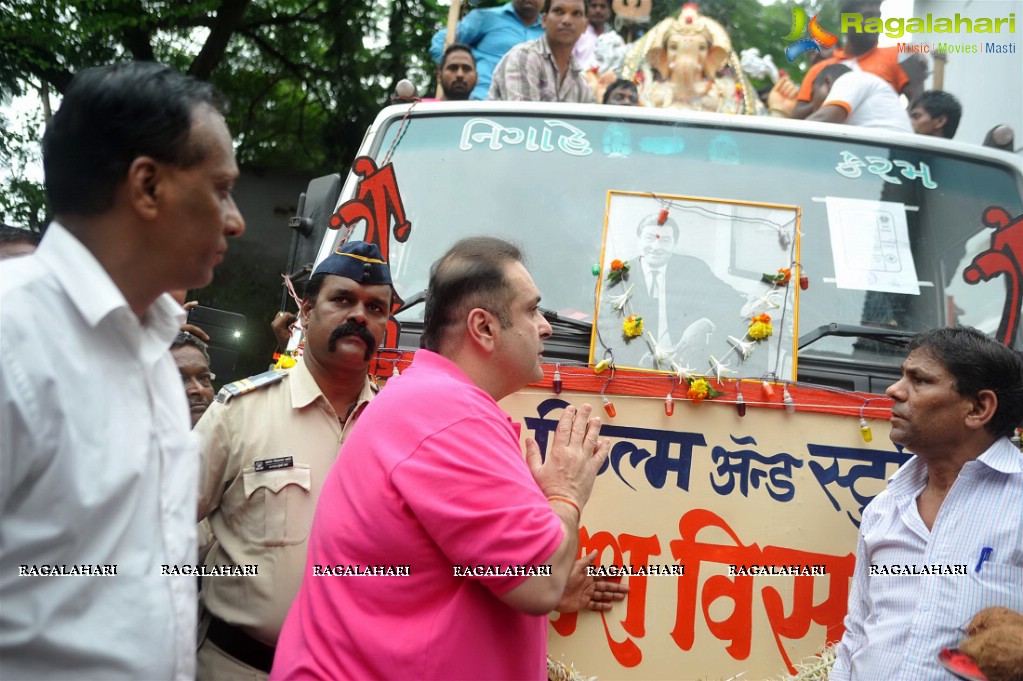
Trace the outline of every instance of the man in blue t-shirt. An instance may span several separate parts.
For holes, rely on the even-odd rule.
[[[503,6],[471,10],[457,25],[453,41],[471,46],[476,63],[478,81],[470,96],[473,100],[486,100],[493,72],[498,63],[511,48],[520,43],[539,38],[544,32],[540,19],[541,0],[512,0]],[[446,30],[442,29],[434,35],[431,47],[431,55],[435,62],[439,63],[443,54]]]

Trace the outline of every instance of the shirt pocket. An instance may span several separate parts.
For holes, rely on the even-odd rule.
[[[311,470],[308,464],[298,464],[289,468],[257,471],[252,467],[245,468],[242,473],[245,506],[244,521],[247,533],[258,546],[284,546],[297,544],[308,538],[314,506],[311,493]]]
[[[1023,611],[1023,567],[1009,564],[988,561],[983,563],[981,570],[976,572],[973,565],[968,566],[969,571],[967,588],[961,591],[961,607],[957,615],[960,620],[959,625],[964,628],[980,610],[994,606],[1003,606],[1018,612]]]

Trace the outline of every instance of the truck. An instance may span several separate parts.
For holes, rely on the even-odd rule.
[[[419,345],[430,265],[458,239],[482,233],[520,244],[554,333],[545,345],[544,379],[505,399],[501,405],[544,450],[563,408],[589,402],[603,418],[602,434],[613,444],[580,523],[580,555],[597,549],[597,574],[629,583],[630,594],[609,612],[551,613],[548,653],[557,665],[603,679],[773,678],[796,671],[797,663],[841,638],[861,513],[910,454],[888,441],[891,399],[883,393],[899,377],[907,340],[922,330],[956,324],[973,326],[1018,350],[1023,346],[1023,177],[1018,156],[936,138],[778,119],[614,106],[535,103],[411,101],[386,107],[369,128],[350,172],[313,180],[301,204],[289,269],[297,282],[345,238],[375,242],[390,264],[398,301],[372,372],[382,380],[407,367]],[[641,224],[673,225],[674,234],[657,244],[671,260],[686,264],[675,272],[676,304],[658,305],[648,293]],[[702,307],[689,327],[674,326],[689,305]]]

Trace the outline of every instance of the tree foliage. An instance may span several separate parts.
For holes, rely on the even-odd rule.
[[[50,91],[59,97],[78,70],[122,60],[156,60],[213,83],[224,93],[229,126],[236,138],[240,164],[301,170],[314,174],[337,170],[351,162],[364,131],[386,100],[396,81],[408,74],[418,82],[429,82],[433,71],[428,55],[429,41],[444,13],[435,0],[389,0],[382,2],[339,0],[94,0],[0,0],[0,44],[4,44],[4,58],[0,60],[0,98]],[[32,181],[16,175],[0,192],[8,194]],[[13,147],[37,141],[9,134],[3,144]],[[48,113],[49,95],[44,93],[41,108]],[[4,216],[13,214],[7,203],[1,203]]]
[[[0,166],[7,175],[5,186],[0,189],[0,218],[6,223],[29,228],[39,233],[47,221],[45,196],[41,185],[32,179],[31,168],[38,168],[41,161],[38,150],[38,127],[41,117],[30,113],[20,114],[17,121],[0,110]]]

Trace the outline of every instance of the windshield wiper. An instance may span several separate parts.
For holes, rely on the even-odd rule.
[[[829,336],[864,338],[872,339],[902,348],[904,348],[918,332],[845,324],[831,323],[819,327],[800,337],[798,341],[798,348],[801,350],[811,344],[824,337]]]

